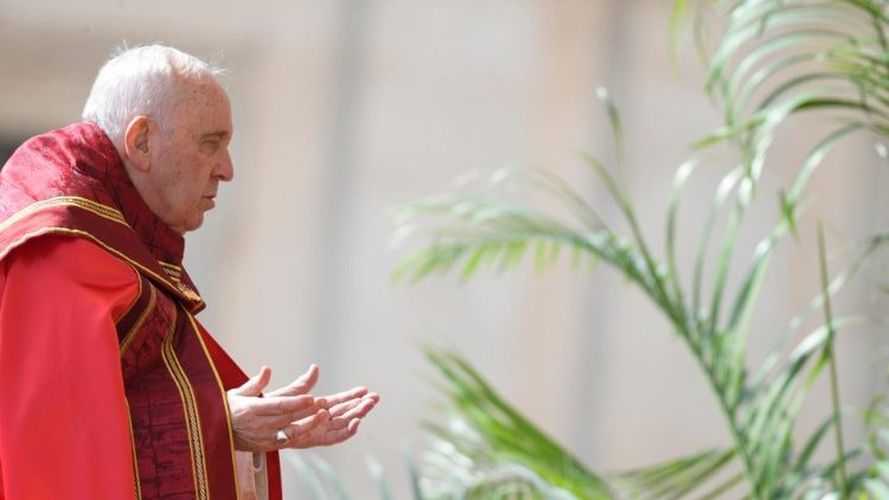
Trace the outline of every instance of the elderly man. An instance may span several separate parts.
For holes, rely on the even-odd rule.
[[[169,47],[149,46],[127,50],[112,58],[99,72],[82,114],[85,121],[32,138],[16,151],[0,173],[0,499],[113,499],[136,498],[223,499],[281,497],[276,450],[335,444],[351,437],[379,398],[362,387],[319,398],[310,393],[319,375],[314,365],[292,384],[260,396],[271,376],[268,367],[249,380],[194,317],[205,305],[182,265],[184,233],[199,228],[206,212],[214,207],[220,184],[232,180],[233,168],[228,148],[233,132],[228,97],[217,80],[218,70],[191,56]]]

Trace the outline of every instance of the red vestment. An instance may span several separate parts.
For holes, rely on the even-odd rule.
[[[231,426],[225,391],[243,383],[247,378],[192,316],[205,306],[181,264],[184,240],[151,212],[130,182],[113,144],[95,124],[81,123],[32,138],[16,151],[0,173],[0,499],[192,498],[237,499],[238,493]],[[280,480],[276,453],[268,454],[270,498],[280,498]]]

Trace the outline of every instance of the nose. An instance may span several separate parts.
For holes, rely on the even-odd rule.
[[[229,152],[226,150],[222,158],[216,166],[214,173],[216,177],[222,181],[232,181],[234,173],[233,168],[233,164]]]

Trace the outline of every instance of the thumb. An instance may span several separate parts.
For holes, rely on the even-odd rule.
[[[244,396],[259,396],[264,388],[270,383],[271,371],[267,366],[263,366],[258,374],[250,378],[242,385],[230,391],[234,394]]]

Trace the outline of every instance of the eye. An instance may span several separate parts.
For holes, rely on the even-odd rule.
[[[216,139],[207,139],[200,143],[200,152],[206,155],[211,155],[219,149],[220,145],[220,140]]]

